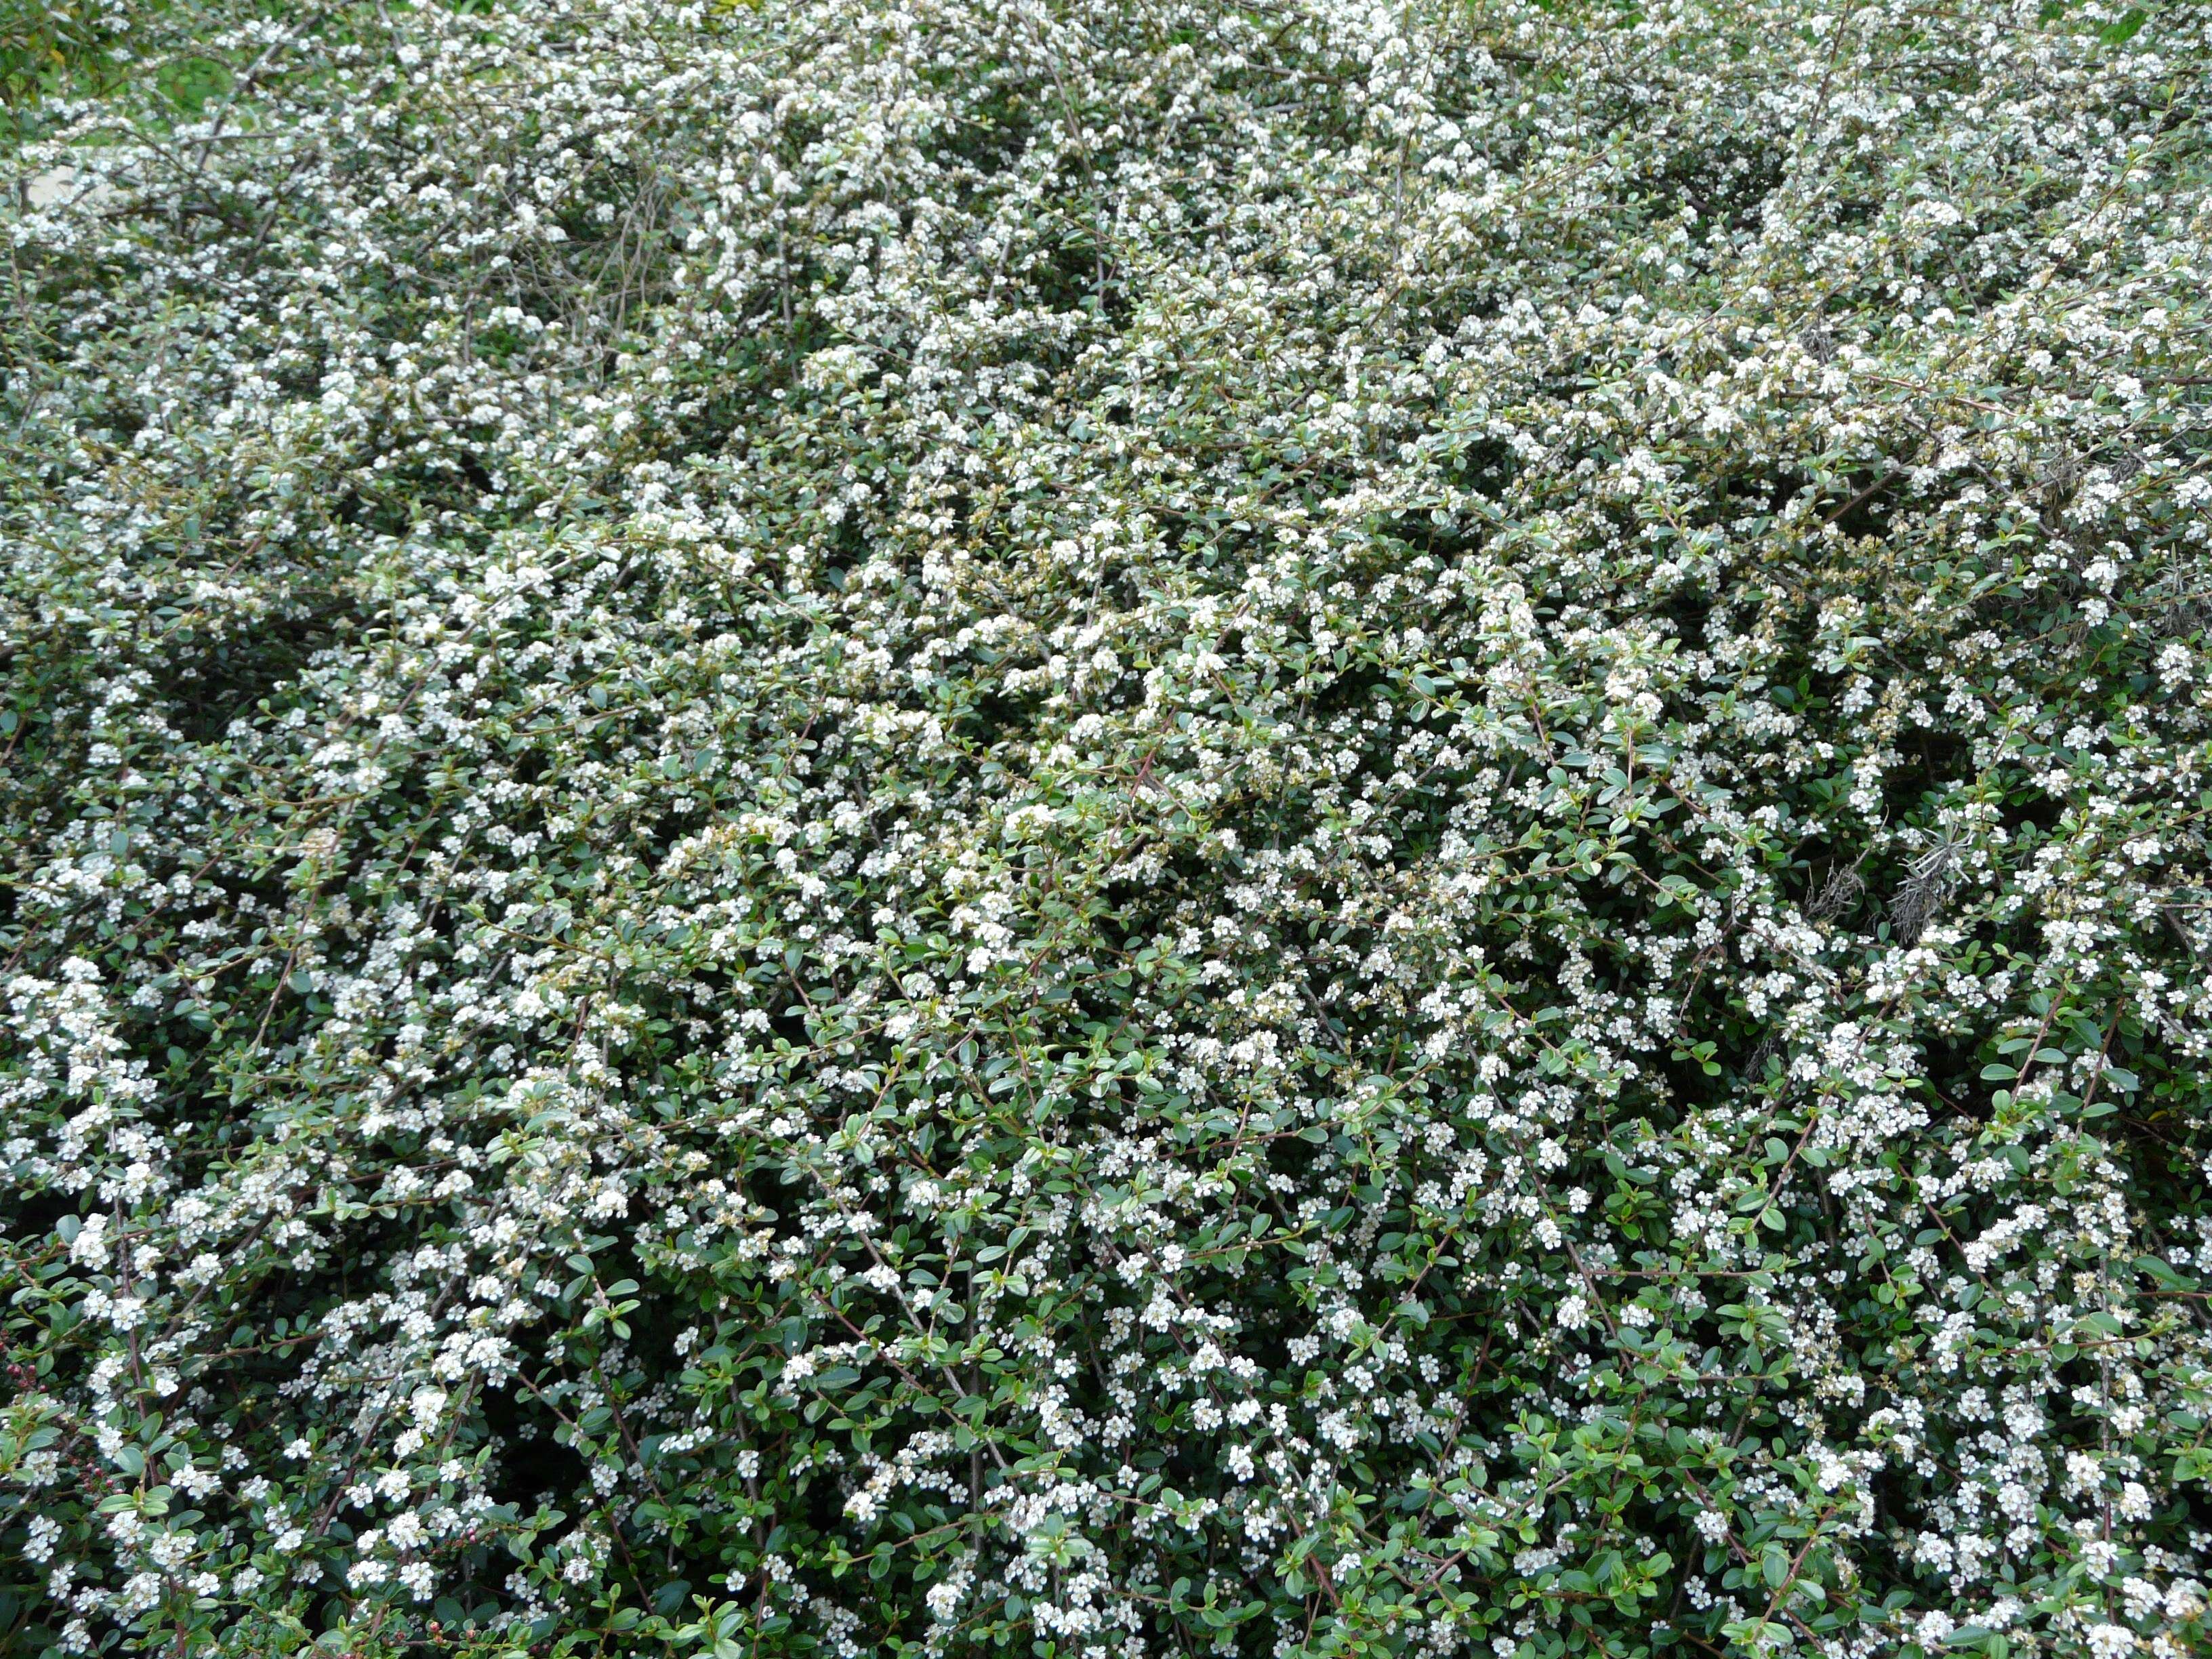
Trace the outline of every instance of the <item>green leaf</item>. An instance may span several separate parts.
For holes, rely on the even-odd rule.
[[[1761,1574],[1769,1589],[1779,1591],[1789,1581],[1791,1571],[1790,1559],[1786,1552],[1778,1546],[1769,1545],[1761,1555]]]
[[[2100,39],[2107,46],[2121,46],[2130,40],[2142,30],[2148,20],[2148,14],[2143,8],[2136,7],[2130,9],[2118,19],[2100,31]]]

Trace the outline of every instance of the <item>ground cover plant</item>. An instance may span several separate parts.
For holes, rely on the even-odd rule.
[[[0,442],[0,1650],[27,1654],[1400,1655],[2189,1655],[2210,1643],[2212,864],[2209,7],[1974,0],[1265,0],[114,3],[9,12]]]

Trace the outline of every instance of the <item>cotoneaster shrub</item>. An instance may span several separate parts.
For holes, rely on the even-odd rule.
[[[72,11],[103,70],[18,112],[7,208],[0,501],[0,1127],[7,1172],[0,1647],[11,1653],[947,1655],[2184,1655],[2204,1651],[2212,1544],[2210,1100],[2212,282],[2203,4],[1062,0],[173,4]]]

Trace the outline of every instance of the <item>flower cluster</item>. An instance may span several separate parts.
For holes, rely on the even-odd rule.
[[[2178,1659],[2212,1642],[2212,12],[2111,0],[123,0],[70,13],[103,67],[10,116],[0,283],[0,1645],[11,1652],[934,1655],[2071,1655]]]

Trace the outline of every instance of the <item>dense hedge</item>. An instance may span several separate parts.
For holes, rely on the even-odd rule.
[[[11,118],[0,404],[0,1648],[12,1653],[941,1655],[2189,1654],[2210,1642],[2212,1010],[2212,306],[2211,9],[2028,0],[527,0],[463,7],[152,0],[69,13],[100,70]]]

